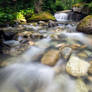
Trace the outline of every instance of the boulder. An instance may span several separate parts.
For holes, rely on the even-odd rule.
[[[92,75],[90,75],[87,77],[90,82],[92,82]]]
[[[40,21],[37,23],[41,26],[47,26],[48,24],[48,23],[44,21]]]
[[[81,20],[77,27],[77,31],[80,32],[87,33],[88,34],[92,34],[92,15],[88,15],[88,16]]]
[[[70,59],[67,64],[66,67],[66,71],[71,75],[75,77],[79,77],[84,76],[87,74],[88,70],[88,69],[90,66],[91,65],[87,62],[77,57],[72,55],[70,58]]]
[[[54,66],[57,62],[59,58],[59,51],[57,50],[52,49],[47,52],[45,54],[42,58],[41,61],[42,63],[47,65]]]
[[[54,27],[58,25],[54,22],[56,21],[49,20],[48,25],[48,27]]]
[[[73,12],[75,12],[88,15],[89,11],[90,11],[89,8],[86,3],[76,3],[78,4],[74,4],[72,7]]]

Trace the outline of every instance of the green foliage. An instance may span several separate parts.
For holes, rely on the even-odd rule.
[[[23,19],[25,18],[23,14],[20,12],[16,12],[18,13],[14,14],[16,20]]]
[[[61,0],[56,0],[56,11],[59,11],[67,9],[67,7],[63,1]]]
[[[20,14],[22,14],[27,18],[31,17],[34,13],[34,9],[27,8],[27,9],[22,10],[18,11],[22,13]]]
[[[15,18],[14,17],[12,14],[8,14],[3,12],[0,12],[0,24],[7,23],[10,21],[11,21]]]
[[[41,5],[43,6],[38,5],[39,7],[36,8],[42,7],[42,10],[45,11],[49,11],[51,13],[56,13],[54,12],[59,11],[67,9],[71,9],[73,4],[84,2],[86,3],[85,7],[88,7],[91,11],[92,9],[92,0],[0,0],[0,24],[3,23],[11,22],[12,21],[16,19],[24,18],[28,19],[29,18],[34,14],[36,10],[35,9],[36,5],[42,2],[42,3]]]
[[[56,12],[56,6],[54,0],[43,0],[43,6],[42,4],[43,11],[50,11],[52,13]]]

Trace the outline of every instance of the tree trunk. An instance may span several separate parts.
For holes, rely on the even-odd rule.
[[[38,13],[42,11],[42,8],[43,0],[38,0],[34,3],[35,7],[35,11]]]

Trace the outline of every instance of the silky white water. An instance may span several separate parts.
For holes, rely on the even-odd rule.
[[[68,14],[66,13],[57,13],[54,15],[57,21],[68,21]]]
[[[88,37],[88,35],[85,35],[81,33],[74,32],[73,30],[76,30],[76,25],[72,30],[71,24],[67,24],[69,25],[64,25],[63,30],[66,32],[62,32],[62,30],[59,32],[52,31],[54,30],[52,29],[54,28],[50,28],[50,32],[48,29],[47,33],[45,33],[46,36],[47,34],[47,37],[41,40],[35,42],[35,46],[32,46],[25,52],[23,54],[16,57],[11,58],[5,61],[9,62],[9,64],[5,67],[0,69],[0,92],[80,92],[80,91],[76,91],[78,90],[76,84],[76,79],[73,78],[68,75],[63,69],[63,65],[66,64],[66,63],[62,57],[60,56],[59,60],[58,61],[55,66],[48,66],[41,63],[41,58],[45,53],[47,51],[51,48],[56,48],[57,45],[63,43],[63,42],[66,43],[66,42],[69,43],[69,42],[71,43],[74,41],[78,41],[82,43],[88,47],[92,50],[92,42],[91,38]],[[59,14],[55,14],[57,21],[67,21],[68,16],[69,15],[65,13],[61,13]],[[53,33],[54,32],[55,36],[60,39],[53,40],[53,39],[51,36]],[[56,72],[58,71],[54,70],[59,68],[60,70],[60,72],[58,73]],[[71,33],[67,32],[67,30],[68,29],[69,29],[73,32]],[[25,27],[31,27],[31,25],[29,25]],[[62,42],[62,39],[66,40]],[[62,28],[62,25],[58,25],[61,26]],[[84,92],[82,90],[81,92]],[[67,27],[67,29],[66,28],[64,27]],[[43,33],[44,35],[44,31]],[[53,52],[52,54],[54,54]],[[42,32],[42,29],[41,30]],[[64,68],[65,70],[65,67]]]

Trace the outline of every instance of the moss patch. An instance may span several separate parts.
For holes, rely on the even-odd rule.
[[[51,20],[55,20],[55,17],[51,14],[47,12],[42,12],[38,14],[34,14],[30,19],[29,17],[28,21],[40,21],[41,20],[46,21]]]
[[[92,15],[88,15],[88,16],[81,20],[77,27],[77,31],[87,33],[91,33],[92,35]]]
[[[85,5],[85,3],[78,3],[76,4],[75,4],[71,7],[84,7]]]
[[[86,17],[79,23],[79,27],[91,26],[90,25],[90,21],[92,21],[92,15],[90,15]]]

